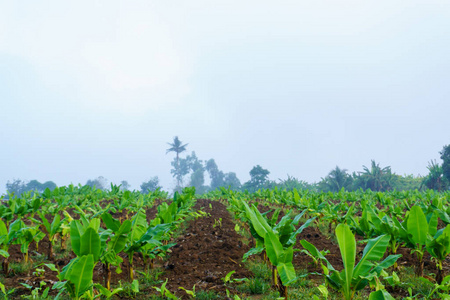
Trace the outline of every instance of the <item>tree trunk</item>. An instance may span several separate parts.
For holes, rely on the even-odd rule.
[[[51,240],[50,243],[48,253],[48,260],[51,260],[49,261],[53,260],[53,243]]]
[[[111,270],[110,265],[109,263],[105,263],[104,266],[104,274],[105,284],[106,288],[109,290],[111,289],[110,285],[111,279]]]
[[[444,277],[444,273],[442,267],[442,262],[439,262],[438,267],[438,272],[436,278],[437,283],[440,285],[442,282]]]
[[[278,285],[277,287],[280,294],[280,297],[284,297],[284,299],[288,300],[288,287],[283,285],[281,281],[281,279],[278,275]]]

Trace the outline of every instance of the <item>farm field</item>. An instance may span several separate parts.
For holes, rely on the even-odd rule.
[[[3,260],[0,279],[3,297],[10,299],[191,299],[276,299],[280,297],[293,299],[447,299],[450,286],[450,226],[449,193],[425,192],[345,192],[320,194],[307,191],[262,190],[252,194],[224,189],[197,196],[191,187],[169,198],[167,193],[159,191],[148,194],[121,190],[113,185],[110,192],[89,188],[69,186],[35,195],[30,193],[4,200],[1,210],[0,241]]]

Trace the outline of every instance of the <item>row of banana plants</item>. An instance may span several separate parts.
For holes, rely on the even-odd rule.
[[[182,194],[175,193],[172,203],[164,201],[158,206],[156,217],[148,222],[145,211],[153,205],[155,199],[166,195],[159,193],[150,196],[128,191],[122,191],[113,185],[111,191],[107,193],[90,188],[82,187],[76,188],[72,187],[56,189],[52,191],[47,190],[42,194],[28,194],[21,198],[11,195],[7,203],[1,207],[0,232],[0,253],[3,257],[2,267],[6,277],[9,272],[9,250],[12,244],[20,244],[24,259],[27,263],[30,243],[35,242],[37,253],[39,243],[47,234],[50,245],[48,259],[53,259],[53,245],[59,241],[63,247],[69,239],[72,251],[77,256],[60,271],[53,264],[45,264],[51,269],[58,272],[59,282],[53,287],[69,294],[72,299],[86,298],[90,299],[94,297],[92,280],[94,267],[100,262],[104,270],[104,285],[95,284],[96,289],[103,295],[110,296],[119,290],[111,291],[111,267],[115,267],[116,272],[121,273],[123,260],[120,254],[125,253],[128,261],[128,272],[130,281],[134,280],[133,259],[136,253],[140,253],[144,260],[147,270],[152,267],[153,261],[157,256],[163,256],[175,244],[169,243],[171,234],[191,212],[194,204],[195,188],[186,188]],[[120,219],[113,218],[112,213],[126,211],[125,216]]]
[[[440,283],[443,279],[442,261],[449,255],[448,233],[450,229],[446,229],[450,225],[450,214],[449,193],[438,193],[431,190],[426,192],[410,191],[385,193],[377,192],[347,192],[343,190],[338,193],[329,193],[321,194],[317,197],[308,197],[309,191],[281,191],[271,190],[260,191],[258,196],[267,196],[267,202],[271,203],[270,199],[278,199],[272,203],[277,204],[281,203],[285,206],[308,210],[309,215],[317,217],[316,223],[328,223],[331,233],[333,227],[341,223],[348,223],[355,232],[366,238],[387,234],[391,236],[390,249],[391,254],[396,254],[397,249],[400,245],[409,248],[416,253],[420,262],[417,267],[417,275],[423,276],[423,254],[426,249],[436,262],[438,271],[435,279]],[[243,199],[243,195],[223,189],[221,194]],[[447,226],[438,228],[438,219]]]
[[[305,275],[297,276],[293,263],[293,253],[301,249],[294,249],[296,238],[306,227],[313,223],[316,217],[308,218],[302,225],[298,226],[301,220],[305,219],[307,209],[297,214],[290,210],[277,222],[281,209],[275,210],[271,218],[267,218],[267,213],[261,213],[254,204],[250,206],[245,201],[234,198],[230,202],[230,209],[238,219],[247,223],[250,231],[255,241],[255,247],[245,254],[243,258],[245,260],[251,255],[263,253],[273,268],[273,284],[279,289],[280,295],[287,299],[288,295],[288,286]],[[356,240],[349,226],[345,224],[339,224],[336,228],[336,234],[342,257],[344,263],[342,271],[339,271],[328,262],[323,251],[319,251],[314,245],[305,240],[301,240],[302,250],[314,259],[316,263],[322,262],[323,275],[329,285],[342,293],[345,299],[353,299],[356,292],[364,288],[375,281],[385,269],[393,265],[401,255],[390,255],[378,264],[384,255],[389,244],[390,236],[382,235],[373,239],[369,240],[357,265],[356,263]],[[384,290],[374,291],[372,298],[377,297],[380,293],[386,297],[391,296]]]

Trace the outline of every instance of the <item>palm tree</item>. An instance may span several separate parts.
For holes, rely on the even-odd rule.
[[[176,169],[175,174],[178,174],[179,166],[179,154],[185,151],[186,151],[186,146],[189,144],[184,144],[184,146],[180,140],[179,140],[178,136],[175,136],[173,142],[174,143],[166,143],[170,146],[172,146],[170,148],[166,150],[166,154],[170,152],[175,152],[176,154]],[[181,178],[180,176],[176,176],[177,178],[177,186],[180,187],[181,183]]]
[[[333,192],[337,192],[341,190],[343,188],[348,188],[348,187],[351,182],[351,178],[348,174],[346,169],[340,169],[337,165],[336,168],[330,171],[328,175],[325,179],[326,185],[327,185],[329,190]]]
[[[390,166],[382,168],[373,160],[371,162],[371,167],[370,171],[366,166],[362,166],[364,171],[361,175],[363,178],[366,186],[365,187],[370,189],[374,191],[383,191],[388,190],[391,186],[392,175]]]
[[[440,191],[444,189],[445,189],[445,180],[443,174],[443,167],[440,165],[435,161],[431,160],[428,165],[427,168],[429,170],[429,174],[425,177],[422,183],[424,185],[428,188]]]

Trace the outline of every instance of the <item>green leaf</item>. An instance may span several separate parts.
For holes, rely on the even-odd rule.
[[[8,258],[10,256],[8,252],[4,250],[1,250],[0,248],[0,255],[6,258]]]
[[[343,261],[344,268],[343,272],[344,278],[342,278],[344,281],[344,293],[347,300],[351,293],[351,285],[353,277],[353,270],[355,265],[356,249],[356,242],[353,234],[351,231],[349,226],[345,224],[339,224],[336,228],[336,234],[341,254]]]
[[[289,285],[288,282],[291,282],[296,279],[296,275],[294,267],[292,263],[290,262],[288,263],[280,263],[277,265],[277,269],[282,282],[285,286]]]
[[[265,235],[264,239],[264,243],[266,250],[267,255],[270,261],[274,266],[278,266],[279,262],[284,262],[284,259],[285,253],[282,245],[274,233],[270,231],[268,231]]]
[[[369,297],[369,300],[396,300],[385,290],[377,290],[379,291],[372,292]]]
[[[101,245],[100,238],[98,234],[93,227],[88,227],[84,234],[82,235],[80,243],[80,252],[79,256],[87,255],[92,254],[93,256],[94,262],[98,260],[100,255]]]
[[[119,229],[121,225],[119,220],[114,219],[109,213],[105,213],[103,214],[102,214],[101,218],[105,224],[107,228],[112,230],[113,232],[117,232]]]
[[[432,213],[432,214],[428,222],[428,232],[430,236],[434,237],[437,231],[438,221],[438,216],[436,213]]]
[[[243,259],[244,263],[248,258],[248,257],[262,253],[264,251],[264,247],[263,246],[260,246],[252,248],[249,251],[244,254]]]
[[[374,264],[370,261],[377,261],[381,259],[386,251],[387,247],[389,243],[390,237],[386,235],[384,235],[370,240],[364,249],[363,254],[361,259],[354,270],[354,277],[357,278],[360,276],[365,276]]]
[[[428,228],[428,224],[425,215],[422,210],[419,206],[413,206],[410,211],[407,222],[407,229],[408,233],[412,235],[412,240],[414,244],[425,245],[427,236]]]
[[[73,220],[70,225],[70,234],[72,249],[74,253],[78,256],[80,256],[81,234],[85,232],[78,220]]]
[[[80,257],[72,266],[70,274],[67,274],[67,278],[73,285],[76,296],[79,297],[92,285],[93,271],[95,265],[93,256],[94,255],[91,254]]]

